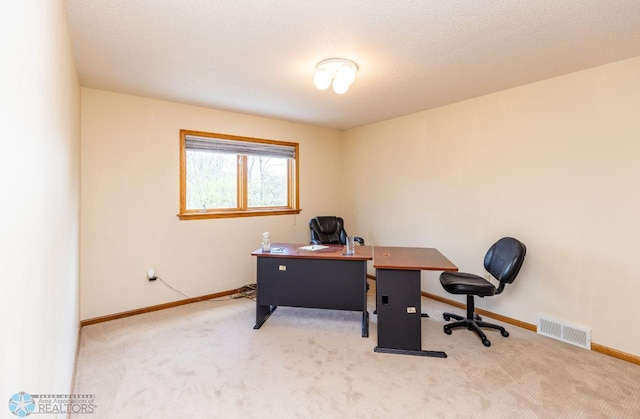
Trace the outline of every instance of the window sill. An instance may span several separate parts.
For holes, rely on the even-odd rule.
[[[256,216],[290,215],[300,214],[301,210],[299,209],[284,209],[266,210],[262,209],[260,210],[230,211],[222,211],[216,212],[212,211],[208,212],[195,212],[181,213],[177,215],[180,220],[194,220],[203,219],[226,218],[251,217]]]

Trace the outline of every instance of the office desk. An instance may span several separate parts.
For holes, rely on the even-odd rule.
[[[374,347],[375,352],[393,353],[424,356],[440,357],[445,358],[447,353],[440,351],[427,351],[421,349],[421,293],[420,270],[455,271],[459,269],[435,248],[385,247],[374,246],[374,268],[376,268],[376,302],[378,325],[378,346]]]
[[[259,329],[278,306],[285,306],[356,311],[362,311],[362,337],[369,337],[369,327],[367,307],[367,284],[366,280],[367,260],[372,260],[372,250],[370,246],[355,246],[355,255],[344,255],[344,245],[332,245],[325,249],[312,251],[301,249],[306,244],[289,244],[277,243],[271,245],[272,252],[263,252],[259,249],[250,254],[257,257],[257,278],[256,323],[253,329]],[[283,252],[273,252],[277,248],[282,248]]]

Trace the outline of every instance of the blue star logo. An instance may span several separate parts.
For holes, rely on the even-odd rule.
[[[9,400],[9,409],[15,416],[20,417],[26,417],[34,411],[36,406],[32,396],[29,394],[24,392],[20,392],[13,395]]]

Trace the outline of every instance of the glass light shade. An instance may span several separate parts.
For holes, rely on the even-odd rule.
[[[343,94],[347,92],[355,79],[358,68],[357,64],[351,60],[340,58],[332,58],[321,61],[317,64],[314,76],[314,84],[319,90],[324,90],[332,85],[336,94]]]
[[[320,90],[325,90],[331,85],[332,77],[331,73],[324,69],[318,69],[314,76],[314,85]]]
[[[338,94],[342,94],[346,93],[349,89],[349,84],[345,83],[344,79],[339,78],[335,78],[337,79],[334,79],[332,87],[333,87],[334,92]]]
[[[342,65],[338,71],[336,78],[341,80],[341,83],[345,83],[348,87],[349,86],[354,82],[356,73],[355,70],[352,66],[348,65]]]

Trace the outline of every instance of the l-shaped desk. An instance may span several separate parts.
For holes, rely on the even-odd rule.
[[[386,247],[356,246],[354,255],[345,255],[343,245],[313,246],[301,244],[279,243],[272,245],[272,252],[253,251],[252,255],[257,257],[257,278],[256,323],[253,329],[259,329],[279,305],[284,306],[358,311],[362,313],[362,337],[369,337],[367,302],[366,263],[372,259],[376,270],[376,298],[378,325],[378,346],[373,350],[381,352],[426,356],[447,357],[443,351],[421,351],[420,270],[457,271],[457,267],[435,248]]]

